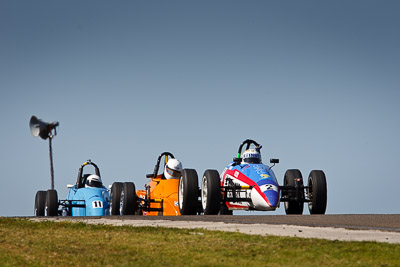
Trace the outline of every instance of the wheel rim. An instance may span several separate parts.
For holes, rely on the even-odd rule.
[[[113,207],[112,209],[113,205],[113,200],[112,202],[113,196],[113,192],[111,189],[110,200],[110,215],[113,215],[112,211],[113,213]]]
[[[201,193],[202,203],[203,210],[205,210],[207,205],[207,197],[208,193],[207,186],[207,181],[206,177],[203,177],[202,182],[202,189]]]
[[[181,178],[179,182],[178,195],[179,208],[182,209],[183,205],[183,178]]]
[[[310,201],[308,204],[310,210],[312,210],[313,206],[313,192],[312,188],[313,184],[311,177],[309,178],[309,182],[308,184],[309,188],[308,197]]]
[[[121,192],[120,204],[119,211],[120,211],[120,215],[123,215],[123,205],[125,196],[124,195],[124,191]]]

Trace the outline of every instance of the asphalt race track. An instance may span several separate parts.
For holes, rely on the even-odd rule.
[[[363,230],[378,230],[400,232],[400,214],[392,214],[388,215],[384,214],[378,215],[360,214],[358,215],[257,215],[247,216],[237,215],[231,216],[227,215],[219,216],[210,215],[188,216],[147,216],[117,216],[103,217],[111,219],[133,220],[137,219],[144,220],[160,220],[183,221],[195,221],[218,222],[230,223],[249,224],[261,224],[292,225],[316,227],[330,227]]]
[[[239,215],[209,216],[156,216],[152,217],[140,216],[117,216],[95,217],[30,217],[31,220],[44,220],[48,219],[58,221],[62,221],[67,220],[98,224],[124,225],[139,226],[170,227],[238,232],[249,234],[264,235],[292,236],[308,238],[319,238],[332,240],[351,241],[371,241],[393,243],[400,244],[400,214],[349,214],[347,215],[257,215],[245,216]]]

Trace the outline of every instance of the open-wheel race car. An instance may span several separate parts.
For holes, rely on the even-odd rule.
[[[180,161],[176,159],[172,153],[168,152],[163,152],[158,157],[153,173],[145,175],[151,180],[145,185],[145,189],[136,191],[135,183],[131,182],[113,182],[111,189],[111,215],[130,215],[159,216],[177,216],[183,214],[196,214],[201,207],[198,198],[199,194],[198,179],[197,172],[193,169],[183,169]],[[185,187],[184,196],[178,189],[183,183]],[[162,158],[164,158],[164,165],[163,172],[159,173]]]
[[[34,211],[36,216],[56,216],[60,215],[67,216],[100,216],[109,215],[109,206],[110,198],[109,193],[106,187],[104,187],[100,177],[100,171],[97,165],[89,160],[84,162],[79,169],[77,180],[75,185],[66,185],[70,189],[66,200],[58,200],[58,195],[56,190],[38,191],[35,198],[35,207]],[[95,174],[84,174],[83,171],[84,167],[89,165],[93,166],[95,170]]]
[[[325,214],[327,202],[327,187],[325,173],[321,170],[312,170],[308,177],[308,186],[304,186],[302,174],[298,169],[290,169],[285,172],[283,184],[280,186],[272,169],[275,164],[279,163],[279,159],[270,159],[272,166],[264,165],[261,160],[261,155],[260,151],[262,146],[253,140],[247,139],[239,146],[238,154],[220,175],[217,170],[206,170],[202,178],[201,185],[201,201],[204,214],[232,214],[232,210],[252,210],[267,211],[276,210],[282,201],[284,204],[286,214],[303,214],[304,203],[308,203],[308,206],[310,214]],[[242,155],[243,146],[247,146],[245,151]],[[254,148],[250,148],[252,144]]]

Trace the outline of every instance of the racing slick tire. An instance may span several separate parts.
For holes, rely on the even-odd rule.
[[[219,174],[217,170],[206,170],[203,176],[202,180],[201,197],[203,210],[205,215],[218,215],[220,207],[221,195],[220,181]]]
[[[136,213],[135,211],[135,215],[143,216],[143,209],[141,208],[137,208]]]
[[[111,189],[110,198],[110,215],[120,215],[120,204],[121,194],[123,187],[123,183],[119,182],[114,182],[112,185]]]
[[[285,211],[287,215],[293,214],[297,214],[301,215],[303,213],[304,205],[304,189],[300,189],[299,196],[300,197],[296,200],[293,199],[296,197],[296,191],[294,190],[288,190],[286,197],[287,197],[292,200],[284,202]],[[298,183],[302,188],[303,184],[303,180],[301,172],[297,169],[290,169],[285,172],[284,179],[284,186],[296,186],[296,179],[300,179]]]
[[[39,191],[36,193],[35,200],[34,215],[37,216],[44,216],[45,214],[46,195],[46,191]]]
[[[58,214],[58,195],[56,190],[47,190],[46,195],[46,202],[45,207],[46,215],[49,216],[57,216]]]
[[[183,169],[182,173],[182,177],[180,178],[178,190],[178,199],[179,207],[181,215],[196,215],[198,203],[198,197],[199,193],[198,186],[198,178],[196,170],[192,169]]]
[[[308,180],[308,196],[310,201],[308,204],[310,214],[325,214],[327,203],[327,189],[326,176],[322,170],[313,170],[310,174]]]
[[[120,199],[121,215],[135,215],[137,204],[136,191],[134,183],[130,182],[126,182],[123,184],[123,188],[122,190]]]
[[[219,214],[222,215],[233,215],[233,210],[229,210],[225,203],[221,203],[220,205]]]

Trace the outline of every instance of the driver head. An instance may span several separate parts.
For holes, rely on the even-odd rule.
[[[180,161],[176,159],[172,158],[170,159],[169,159],[164,169],[164,175],[166,179],[179,179],[181,176],[182,169],[182,165]]]
[[[101,178],[97,175],[92,174],[87,177],[85,187],[102,187],[102,183]]]
[[[261,159],[261,155],[259,151],[259,149],[248,149],[243,153],[242,158],[242,163],[260,164],[262,162]]]

